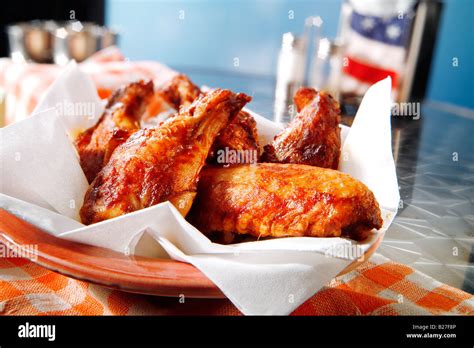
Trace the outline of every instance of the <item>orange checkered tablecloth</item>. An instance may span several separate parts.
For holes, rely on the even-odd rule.
[[[74,279],[55,273],[22,258],[0,258],[0,314],[5,315],[240,315],[241,313],[227,300],[169,298],[132,294],[110,289]],[[336,278],[297,309],[292,315],[454,315],[474,315],[474,296],[455,288],[441,283],[407,266],[393,262],[376,253],[372,258],[352,272]]]

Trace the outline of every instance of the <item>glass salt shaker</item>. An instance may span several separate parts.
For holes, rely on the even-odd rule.
[[[286,124],[290,122],[295,113],[292,101],[293,96],[296,90],[304,84],[305,75],[306,53],[306,43],[304,38],[296,36],[290,32],[283,34],[282,45],[278,59],[274,111],[274,121],[281,124]]]

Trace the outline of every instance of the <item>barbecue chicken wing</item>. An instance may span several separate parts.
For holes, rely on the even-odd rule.
[[[245,163],[256,163],[260,154],[256,122],[250,114],[244,111],[240,111],[238,115],[227,126],[216,139],[209,154],[207,162],[210,163],[226,164]]]
[[[295,94],[294,99],[298,112],[296,116],[290,123],[287,128],[277,135],[272,143],[265,146],[261,161],[263,162],[286,163],[305,164],[319,167],[337,169],[339,161],[341,144],[339,123],[340,121],[340,110],[338,102],[325,92],[319,92],[310,88],[300,88]]]
[[[238,115],[223,129],[216,139],[209,153],[207,163],[218,163],[217,155],[219,150],[223,150],[224,160],[233,159],[234,154],[240,155],[238,163],[257,162],[260,155],[256,125],[255,121],[251,115],[244,111],[240,111]],[[173,117],[180,108],[187,107],[200,95],[204,93],[184,74],[181,74],[176,76],[168,83],[157,91],[148,108],[146,113],[143,117],[142,128],[158,125],[168,118]],[[223,164],[229,164],[227,161],[219,162]]]
[[[244,165],[225,167],[207,167],[202,170],[196,199],[188,218],[201,232],[210,235],[235,233],[251,235],[255,237],[281,237],[294,236],[333,237],[345,235],[358,240],[364,239],[372,228],[379,229],[383,223],[379,206],[373,194],[365,185],[346,174],[334,170],[304,165],[290,164],[261,163],[254,165]]]
[[[122,143],[134,132],[140,129],[140,119],[145,110],[146,105],[153,93],[153,82],[144,83],[143,81],[130,84],[119,89],[109,98],[105,111],[95,126],[88,129],[78,136],[75,143],[80,157],[80,164],[90,184],[101,169],[108,161],[115,148]]]
[[[251,98],[243,94],[235,94],[228,90],[216,90],[199,98],[187,109],[183,109],[180,114],[170,119],[159,127],[141,130],[135,133],[124,143],[115,150],[106,166],[101,170],[88,189],[80,213],[83,223],[90,224],[154,205],[169,200],[184,216],[188,212],[195,197],[198,177],[213,142],[217,135]]]
[[[145,125],[156,125],[173,115],[183,107],[188,107],[194,100],[198,98],[201,93],[200,89],[195,85],[192,82],[186,75],[180,74],[172,78],[166,85],[159,89],[157,91],[150,102],[146,112],[142,119],[142,123]]]
[[[300,87],[296,92],[293,98],[294,103],[296,107],[296,111],[299,113],[306,106],[311,103],[318,94],[318,93],[314,88],[304,87]]]
[[[195,85],[186,75],[181,74],[174,77],[169,83],[166,87],[159,91],[159,92],[168,103],[172,105],[175,109],[179,111],[181,107],[187,107],[194,102],[195,99],[198,98],[201,93],[200,88]]]

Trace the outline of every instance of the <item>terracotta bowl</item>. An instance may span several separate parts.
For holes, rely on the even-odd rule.
[[[19,248],[23,245],[37,245],[37,254],[29,258],[36,263],[55,272],[77,279],[120,290],[129,292],[161,296],[178,296],[183,295],[194,298],[225,298],[224,294],[200,271],[192,265],[172,260],[131,256],[124,255],[107,249],[69,241],[54,236],[26,222],[0,208],[0,242],[11,248]],[[381,235],[360,260],[356,260],[343,270],[340,274],[346,273],[352,270],[368,259],[377,248],[382,239]]]

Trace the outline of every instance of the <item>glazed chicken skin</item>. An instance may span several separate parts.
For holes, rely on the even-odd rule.
[[[231,163],[223,162],[219,159],[226,156],[220,156],[220,151],[224,153],[229,150],[234,151],[241,154],[240,163],[248,163],[257,162],[260,152],[256,123],[253,117],[247,111],[240,111],[238,115],[235,117],[216,139],[209,153],[207,162],[217,164],[233,164]]]
[[[140,129],[140,119],[145,110],[147,103],[153,94],[153,82],[141,82],[132,83],[117,90],[109,99],[104,112],[96,125],[86,130],[77,137],[75,143],[80,159],[80,163],[89,183],[91,183],[101,169],[108,161],[115,148],[126,140],[134,132]]]
[[[274,139],[272,143],[265,146],[264,151],[261,157],[262,162],[284,163],[305,164],[325,168],[337,169],[339,162],[341,144],[339,123],[340,121],[340,110],[338,102],[325,92],[319,92],[311,88],[299,88],[295,94],[294,100],[298,113],[288,126],[279,134]]]
[[[334,170],[304,165],[289,164],[260,163],[255,165],[244,165],[225,167],[207,167],[202,170],[196,200],[188,217],[191,223],[206,235],[227,234],[247,234],[258,238],[269,237],[308,236],[315,237],[334,237],[345,235],[357,240],[363,240],[371,229],[380,229],[383,223],[379,206],[372,192],[362,183],[348,175]]]
[[[194,100],[200,96],[201,92],[200,88],[195,85],[185,74],[180,74],[176,76],[162,89],[159,92],[165,100],[177,110],[179,111],[181,107],[187,107],[194,102]]]
[[[177,110],[188,107],[197,98],[203,93],[184,73],[176,76],[156,92],[143,118],[145,126],[156,125],[175,115]],[[216,139],[209,153],[207,163],[217,163],[217,154],[219,150],[231,150],[239,152],[247,155],[243,159],[254,158],[253,162],[257,161],[260,154],[260,148],[258,142],[256,123],[252,116],[248,113],[244,111],[240,111],[238,115],[223,129]]]
[[[294,96],[293,99],[294,105],[296,106],[296,110],[299,114],[303,108],[309,104],[317,97],[318,93],[314,88],[305,87],[301,87],[296,91]]]
[[[180,74],[175,76],[167,83],[162,87],[158,89],[151,100],[146,113],[143,117],[143,122],[148,123],[153,122],[153,119],[162,113],[167,113],[167,116],[171,116],[184,107],[186,108],[190,106],[193,101],[201,95],[201,91],[186,75]],[[158,123],[163,120],[159,119],[154,123]]]
[[[124,143],[115,150],[106,166],[101,170],[88,189],[80,213],[83,224],[90,224],[118,216],[166,201],[171,201],[184,217],[189,210],[196,194],[198,177],[207,157],[209,150],[217,135],[251,98],[243,94],[236,94],[228,90],[219,89],[200,97],[187,109],[183,109],[180,114],[168,120],[159,127],[141,130],[135,133]]]

